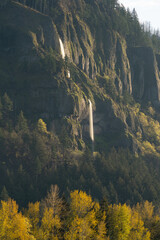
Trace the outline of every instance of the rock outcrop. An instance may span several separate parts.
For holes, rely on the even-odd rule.
[[[128,50],[128,54],[130,62],[131,68],[132,83],[133,89],[133,95],[136,100],[141,101],[149,102],[149,101],[155,105],[155,106],[159,106],[160,100],[160,75],[158,65],[159,67],[158,57],[157,55],[157,60],[152,48],[142,47],[136,47]]]
[[[30,54],[30,50],[34,47],[40,46],[50,48],[50,47],[59,51],[59,43],[57,31],[55,26],[53,22],[49,17],[42,14],[34,10],[24,6],[18,3],[12,2],[5,8],[0,10],[1,14],[0,19],[1,19],[0,28],[0,47],[1,51],[3,50],[7,52],[13,52],[16,54]]]

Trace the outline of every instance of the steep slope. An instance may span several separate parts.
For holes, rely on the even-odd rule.
[[[43,197],[49,184],[58,184],[66,194],[72,189],[81,188],[93,194],[98,200],[106,196],[111,203],[116,201],[133,203],[146,199],[159,202],[159,173],[160,141],[159,86],[160,54],[154,52],[152,47],[143,42],[142,29],[139,30],[142,35],[136,39],[131,27],[138,24],[136,17],[117,5],[116,1],[102,0],[89,1],[85,0],[59,0],[21,1],[2,1],[0,7],[0,131],[0,191],[5,184],[9,194],[23,205]],[[89,100],[92,101],[95,139],[94,146],[95,153],[91,153],[91,148],[89,132]]]
[[[88,119],[88,98],[93,102],[94,116],[94,127],[96,137],[108,142],[109,146],[119,146],[128,147],[137,152],[140,146],[137,142],[136,133],[140,131],[141,127],[137,113],[133,113],[134,107],[127,108],[125,100],[132,101],[132,94],[136,101],[147,102],[151,102],[154,106],[159,106],[159,71],[156,58],[151,48],[130,48],[127,52],[127,47],[125,39],[116,31],[110,27],[106,20],[111,19],[105,3],[96,1],[91,4],[86,1],[80,1],[75,3],[75,1],[62,1],[54,2],[52,11],[47,13],[52,19],[48,16],[38,11],[14,1],[10,1],[4,8],[0,9],[0,46],[1,54],[0,61],[2,66],[0,74],[1,80],[0,85],[3,92],[7,92],[14,101],[15,110],[18,112],[22,109],[26,115],[33,120],[41,117],[48,123],[48,127],[57,133],[60,133],[63,124],[67,126],[73,140],[73,146],[78,146],[77,142],[88,139],[89,124]],[[65,60],[62,59],[59,38],[64,46],[65,56]],[[69,70],[71,77],[67,75]]]
[[[155,105],[159,106],[160,98],[160,74],[156,57],[152,49],[151,48],[137,47],[129,50],[129,57],[132,68],[132,79],[133,91],[133,95],[135,99],[140,101],[147,102],[149,101]]]

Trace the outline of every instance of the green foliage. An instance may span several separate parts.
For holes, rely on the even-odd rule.
[[[47,130],[46,125],[42,119],[39,120],[35,128],[26,120],[22,112],[14,119],[18,119],[15,123],[11,120],[9,115],[6,115],[6,122],[10,121],[12,127],[9,129],[1,126],[0,131],[0,167],[0,191],[5,186],[8,191],[8,195],[15,198],[22,207],[30,201],[38,201],[50,184],[57,183],[67,197],[70,189],[76,188],[80,188],[84,191],[90,192],[93,196],[99,199],[106,196],[111,203],[121,202],[122,203],[127,202],[132,204],[144,200],[148,199],[152,201],[158,202],[159,194],[159,166],[156,168],[158,161],[158,136],[159,123],[153,120],[153,113],[149,116],[141,112],[138,105],[129,106],[131,111],[138,117],[143,129],[141,133],[141,139],[139,139],[140,149],[144,153],[144,157],[136,157],[127,150],[122,149],[116,150],[115,149],[109,150],[112,144],[101,144],[107,140],[97,140],[98,145],[94,145],[102,151],[107,147],[106,154],[97,154],[93,156],[88,150],[77,155],[67,149],[72,149],[72,143],[67,121],[61,131],[59,137]],[[149,161],[151,155],[154,161]],[[12,110],[12,105],[10,103],[11,108],[6,108]]]
[[[108,234],[110,237],[110,239],[115,239],[120,240],[122,239],[127,240],[130,232],[131,228],[130,222],[131,216],[130,208],[125,205],[127,204],[122,205],[120,204],[118,205],[114,205],[109,207],[108,216],[108,217],[107,221],[109,230],[108,229]]]
[[[22,111],[21,111],[18,117],[17,126],[16,124],[16,129],[17,131],[21,131],[25,133],[26,133],[30,130],[29,129],[28,125],[27,120],[24,116]]]
[[[71,146],[72,143],[71,142],[71,137],[70,137],[66,128],[66,126],[63,126],[60,133],[59,137],[60,141],[61,142],[63,147],[66,148],[72,147]]]
[[[53,50],[51,49],[49,49],[48,53],[41,58],[41,65],[42,69],[43,69],[47,72],[51,74],[55,74],[57,70],[57,65],[55,57],[53,53]]]
[[[7,94],[6,92],[2,97],[2,99],[0,105],[0,110],[1,120],[0,124],[1,126],[7,128],[5,129],[10,129],[12,124],[13,114],[12,116],[13,112],[13,103]]]
[[[0,195],[0,200],[7,201],[9,198],[9,196],[5,186],[4,186]]]
[[[142,127],[143,131],[142,139],[146,139],[143,142],[144,151],[149,151],[153,153],[155,153],[158,148],[158,147],[160,143],[160,126],[159,122],[152,117],[148,116],[142,112],[140,112],[138,117]],[[153,108],[152,110],[151,108],[148,110],[152,111],[151,114],[153,114]]]
[[[133,100],[133,96],[126,91],[125,91],[123,95],[123,103],[126,104],[134,105],[135,103],[134,98]]]

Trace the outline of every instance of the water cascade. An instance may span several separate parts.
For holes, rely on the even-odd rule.
[[[68,69],[66,74],[67,76],[67,78],[70,78],[70,71]]]
[[[65,55],[64,46],[61,39],[59,38],[60,47],[61,53],[63,60],[65,57]]]
[[[65,52],[63,43],[61,39],[59,38],[60,47],[62,59],[65,59]],[[70,72],[71,71],[67,70],[66,75],[67,78],[70,78]]]
[[[93,115],[92,102],[89,100],[88,99],[89,103],[89,128],[90,136],[92,143],[92,153],[94,150],[94,135],[93,120]]]

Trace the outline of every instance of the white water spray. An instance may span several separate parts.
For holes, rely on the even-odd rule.
[[[62,59],[65,59],[65,52],[63,43],[61,39],[59,38],[60,47]],[[70,72],[68,69],[66,72],[66,77],[69,78],[70,78]]]
[[[65,58],[65,54],[64,47],[62,40],[59,38],[60,47],[61,53],[63,60]]]
[[[70,78],[70,72],[71,71],[67,70],[67,78]]]
[[[90,137],[92,141],[92,150],[93,150],[94,136],[93,120],[93,115],[92,102],[89,100],[88,99],[89,103],[89,123]]]

